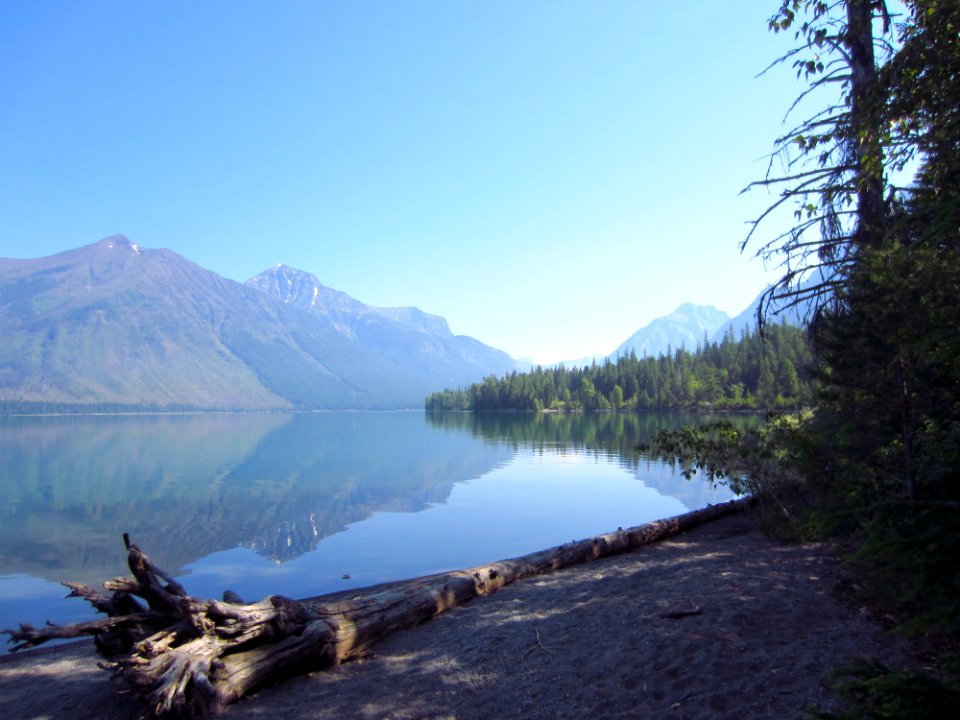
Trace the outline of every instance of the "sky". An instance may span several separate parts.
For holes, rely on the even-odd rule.
[[[27,0],[4,3],[0,25],[0,258],[48,256],[120,233],[144,248],[169,248],[207,269],[241,282],[279,262],[314,273],[322,283],[373,306],[412,306],[446,317],[453,331],[542,364],[610,352],[640,327],[690,301],[737,314],[778,274],[739,248],[751,221],[774,199],[764,191],[739,192],[763,174],[787,109],[803,86],[787,66],[756,77],[789,47],[790,37],[768,33],[766,22],[780,2],[769,0],[658,2],[651,0],[511,1],[226,0]]]

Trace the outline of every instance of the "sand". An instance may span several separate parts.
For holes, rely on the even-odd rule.
[[[836,709],[838,700],[828,687],[827,671],[853,658],[878,659],[892,666],[917,666],[914,649],[904,640],[884,632],[864,610],[843,603],[832,593],[843,572],[827,545],[777,543],[761,533],[749,513],[714,521],[689,532],[633,552],[517,583],[379,643],[368,658],[270,686],[227,708],[225,720],[262,718],[413,719],[568,718],[807,718],[806,709]],[[97,666],[90,642],[0,658],[0,718],[121,718],[137,717],[137,701]]]

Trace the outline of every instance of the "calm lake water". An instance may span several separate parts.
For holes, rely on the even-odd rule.
[[[514,556],[730,499],[730,492],[700,480],[687,481],[668,465],[639,456],[633,448],[659,428],[702,419],[669,415],[485,415],[404,413],[292,413],[43,417],[0,417],[0,629],[20,623],[72,622],[96,616],[81,600],[65,600],[61,579],[98,586],[103,580],[127,573],[121,533],[128,532],[158,565],[176,575],[192,595],[219,597],[228,587],[250,601],[274,593],[302,597],[464,567]]]

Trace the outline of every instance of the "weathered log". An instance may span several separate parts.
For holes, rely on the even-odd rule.
[[[104,584],[115,593],[113,598],[73,583],[71,596],[84,597],[109,618],[71,626],[40,628],[21,626],[20,631],[7,631],[19,650],[51,639],[95,633],[99,652],[114,661],[107,666],[136,686],[155,717],[193,717],[214,714],[268,680],[333,665],[360,655],[378,640],[402,628],[411,627],[475,597],[490,594],[511,582],[634,549],[745,508],[749,500],[738,500],[491,564],[390,584],[349,595],[325,596],[297,601],[274,595],[252,605],[191,598],[176,581],[151,563],[145,554],[125,537],[129,552],[128,563],[135,578],[118,578]],[[129,596],[142,598],[148,610]]]

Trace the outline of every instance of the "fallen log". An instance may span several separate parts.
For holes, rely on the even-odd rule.
[[[103,584],[113,596],[70,582],[71,596],[85,598],[107,618],[73,625],[38,628],[22,624],[19,630],[6,630],[17,651],[55,639],[93,634],[99,653],[109,661],[99,665],[123,677],[139,691],[149,714],[159,718],[189,718],[214,714],[270,679],[308,672],[355,658],[380,639],[400,629],[413,626],[477,596],[488,595],[511,582],[637,548],[746,508],[749,498],[716,505],[625,530],[617,531],[491,564],[384,585],[349,595],[323,596],[297,601],[276,595],[251,604],[192,598],[124,535],[132,578],[117,578]]]

